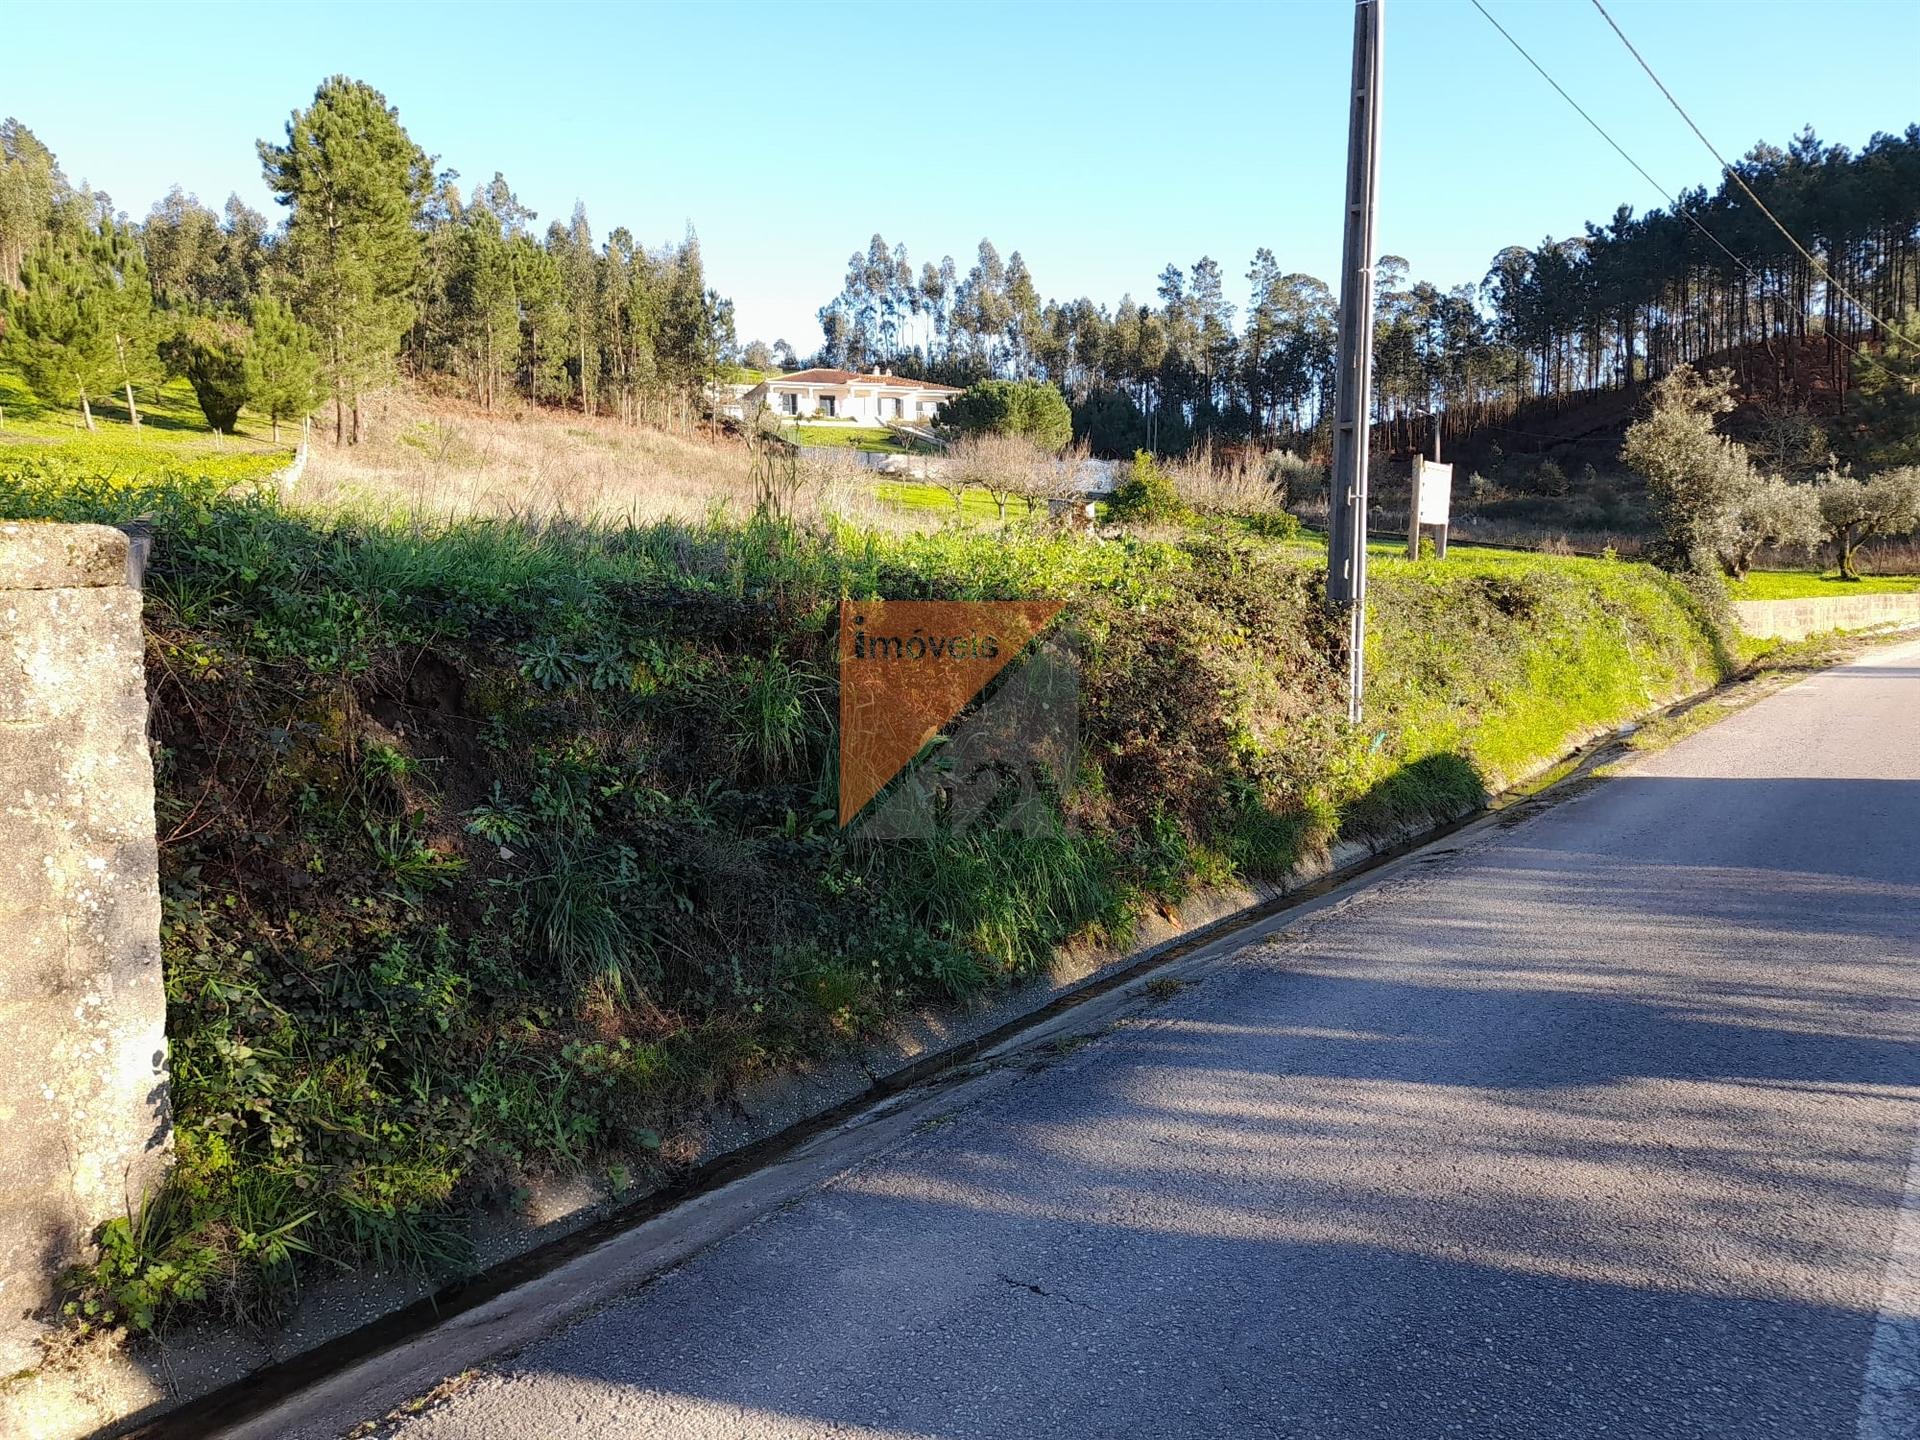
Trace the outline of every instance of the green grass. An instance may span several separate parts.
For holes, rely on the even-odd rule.
[[[933,512],[954,517],[956,509],[951,493],[937,484],[924,481],[881,481],[874,484],[874,493],[880,500],[911,510]],[[965,491],[957,514],[967,522],[999,521],[999,509],[989,492],[974,487]],[[1035,512],[1036,508],[1023,498],[1015,497],[1008,502],[1007,520],[1017,520]]]
[[[135,386],[135,395],[143,423],[137,429],[129,424],[124,395],[118,391],[91,400],[96,429],[89,438],[77,407],[51,407],[34,395],[16,372],[0,366],[0,413],[5,417],[0,429],[0,446],[10,442],[120,437],[156,448],[224,445],[248,450],[272,446],[270,422],[244,411],[236,434],[216,438],[200,410],[189,382],[180,377],[159,386]],[[297,427],[282,426],[282,445],[289,450],[298,441]]]
[[[1845,580],[1837,572],[1795,571],[1752,571],[1742,580],[1730,584],[1730,590],[1735,600],[1776,600],[1843,597],[1864,594],[1907,593],[1920,590],[1920,575],[1893,576],[1871,575],[1858,580]]]
[[[875,453],[902,454],[919,453],[915,445],[887,427],[864,427],[802,423],[785,426],[782,433],[799,445],[814,447],[849,448]]]
[[[1458,812],[1490,786],[1715,674],[1715,638],[1679,584],[1640,565],[1459,551],[1445,564],[1376,563],[1367,724],[1345,721],[1341,626],[1322,603],[1324,562],[1313,548],[1215,527],[1102,540],[984,524],[897,535],[760,522],[530,528],[498,519],[415,526],[301,511],[159,452],[0,447],[0,518],[149,519],[159,534],[146,591],[177,1170],[156,1205],[110,1230],[76,1303],[142,1327],[191,1308],[270,1317],[317,1254],[431,1271],[460,1263],[462,1218],[519,1192],[530,1177],[585,1168],[658,1177],[730,1086],[858,1041],[906,1006],[945,1004],[1032,973],[1069,937],[1124,943],[1139,915],[1234,876],[1280,877],[1336,839]],[[835,824],[838,602],[874,597],[1060,600],[1081,652],[1080,767],[1050,791],[1055,824],[1028,835],[986,826],[909,841],[864,842]],[[952,504],[937,487],[897,485],[899,503]]]

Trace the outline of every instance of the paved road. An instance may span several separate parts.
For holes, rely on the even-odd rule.
[[[1804,682],[1567,803],[1477,839],[1235,958],[1165,1004],[850,1172],[398,1426],[404,1440],[684,1437],[1621,1437],[1811,1440],[1920,1434],[1920,1222],[1905,1213],[1920,1081],[1920,648],[1911,644]]]

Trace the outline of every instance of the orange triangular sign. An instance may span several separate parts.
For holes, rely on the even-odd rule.
[[[967,601],[842,601],[840,621],[840,822],[843,827],[1040,632],[1062,606],[1054,601],[968,602]]]

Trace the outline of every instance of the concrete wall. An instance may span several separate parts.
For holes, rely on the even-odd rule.
[[[0,523],[0,1209],[0,1376],[36,1363],[34,1312],[46,1302],[59,1269],[79,1258],[91,1229],[123,1212],[163,1173],[170,1153],[153,780],[148,744],[140,594],[127,535],[104,526]]]
[[[1735,602],[1736,621],[1744,632],[1757,637],[1796,640],[1817,634],[1892,626],[1920,625],[1920,593],[1872,594],[1789,600]]]

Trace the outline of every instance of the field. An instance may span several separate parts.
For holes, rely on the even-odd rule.
[[[615,1191],[672,1174],[716,1098],[755,1075],[844,1048],[908,1006],[952,1004],[1030,973],[1067,939],[1125,940],[1139,916],[1216,882],[1281,877],[1343,836],[1384,835],[1457,812],[1584,738],[1729,672],[1737,647],[1674,579],[1639,563],[1462,548],[1438,566],[1375,547],[1368,723],[1349,727],[1342,703],[1343,637],[1321,604],[1323,549],[1223,515],[1087,537],[1017,512],[1003,529],[988,496],[970,493],[957,525],[946,493],[831,465],[795,465],[771,508],[745,448],[553,413],[507,421],[399,395],[372,411],[369,443],[343,452],[321,443],[294,494],[255,484],[282,461],[269,447],[215,451],[188,430],[0,446],[0,518],[148,519],[157,541],[146,594],[178,1171],[155,1209],[112,1235],[80,1294],[137,1328],[198,1308],[259,1320],[282,1313],[314,1252],[434,1272],[463,1264],[467,1218],[512,1203],[532,1176],[583,1173]],[[879,845],[835,824],[838,601],[874,596],[1061,600],[1081,652],[1081,762],[1047,791],[1055,823],[1035,834],[983,826]]]
[[[1757,570],[1729,586],[1734,598],[1740,600],[1767,600],[1836,597],[1878,593],[1909,593],[1920,589],[1920,575],[1866,575],[1858,580],[1846,580],[1835,571],[1789,570],[1783,571]]]
[[[96,426],[93,436],[104,441],[133,436],[145,445],[251,449],[281,448],[271,438],[268,422],[244,413],[242,426],[234,435],[216,437],[207,425],[188,382],[179,378],[159,387],[139,386],[135,392],[143,423],[137,433],[128,423],[124,396],[116,391],[92,402]],[[78,409],[49,407],[30,392],[16,373],[0,366],[0,444],[15,441],[62,441],[87,437]],[[298,439],[297,428],[283,427],[282,443],[289,450]]]

